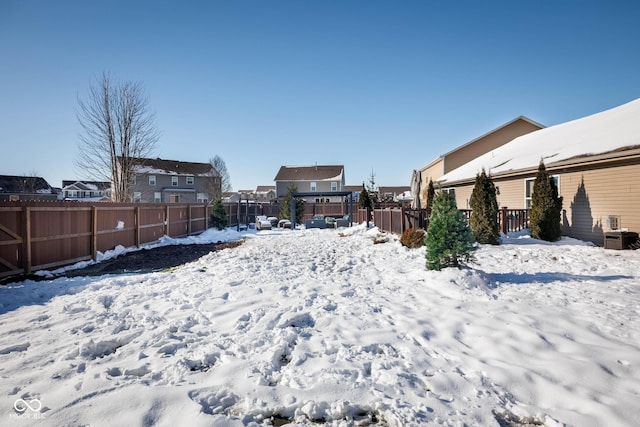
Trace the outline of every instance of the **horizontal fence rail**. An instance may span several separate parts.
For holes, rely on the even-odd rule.
[[[208,228],[209,207],[204,204],[161,204],[131,203],[121,204],[102,202],[93,204],[84,202],[67,202],[18,201],[14,202],[0,202],[0,278],[23,274],[29,274],[36,270],[42,270],[97,258],[97,253],[113,249],[117,246],[134,247],[158,241],[162,236],[181,237],[200,233]]]

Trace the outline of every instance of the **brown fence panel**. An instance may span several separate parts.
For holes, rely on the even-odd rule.
[[[92,230],[91,208],[85,207],[76,208],[42,207],[30,207],[30,231],[31,265],[46,268],[57,266],[69,260],[73,262],[90,259],[92,254],[91,248]]]
[[[209,214],[209,209],[207,205],[189,205],[190,212],[189,217],[189,234],[200,233],[204,231],[208,228],[209,220],[208,216]]]
[[[99,206],[97,210],[96,227],[96,250],[103,252],[110,250],[119,245],[126,247],[136,246],[136,231],[135,208],[132,206],[106,207]]]
[[[23,251],[24,245],[22,236],[24,231],[23,212],[23,207],[0,207],[0,277],[6,276],[16,272],[22,273],[22,261],[24,256]]]
[[[156,241],[162,237],[165,233],[165,214],[166,208],[162,205],[155,206],[150,206],[140,207],[138,211],[139,245],[142,245]]]
[[[168,213],[168,230],[167,235],[174,238],[183,237],[189,235],[189,211],[188,206],[175,206],[167,205]]]

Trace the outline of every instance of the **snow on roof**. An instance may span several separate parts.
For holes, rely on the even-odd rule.
[[[622,105],[599,113],[532,132],[514,139],[510,142],[469,162],[441,177],[437,182],[446,183],[474,178],[483,168],[492,175],[524,169],[537,167],[541,159],[548,165],[561,161],[580,156],[603,154],[624,148],[640,145],[640,98]]]

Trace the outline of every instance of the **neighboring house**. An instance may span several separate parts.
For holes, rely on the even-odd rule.
[[[64,200],[93,201],[109,201],[111,192],[111,182],[91,181],[81,181],[63,180],[62,185],[62,192]]]
[[[238,198],[241,200],[247,200],[254,201],[256,197],[255,192],[254,190],[239,190],[238,193]]]
[[[224,192],[222,196],[222,201],[225,203],[237,203],[239,200],[239,193],[237,192]]]
[[[344,198],[340,196],[332,196],[325,193],[336,192],[344,192],[345,182],[344,166],[340,165],[317,165],[315,166],[282,166],[274,179],[276,186],[276,195],[279,200],[286,196],[291,186],[295,187],[298,192],[311,193],[324,193],[315,197],[305,197],[306,201],[310,203],[335,202],[340,202]]]
[[[381,201],[386,202],[400,202],[411,201],[410,186],[395,186],[391,187],[379,186],[378,189],[378,193]]]
[[[359,201],[359,197],[363,187],[362,185],[345,185],[344,187],[344,191],[348,191],[352,193],[352,198],[355,204]]]
[[[420,193],[422,199],[426,199],[426,194],[430,178],[434,183],[444,175],[481,155],[489,152],[509,142],[515,138],[544,128],[544,126],[529,119],[523,116],[521,116],[467,143],[439,157],[420,169]]]
[[[0,200],[58,200],[58,193],[55,189],[51,187],[45,179],[41,177],[0,175]]]
[[[260,203],[272,203],[277,200],[276,195],[276,186],[258,186],[255,191],[255,200]]]
[[[518,137],[488,153],[482,155],[440,177],[436,182],[440,187],[451,189],[455,194],[459,208],[468,208],[475,177],[483,168],[491,175],[499,191],[498,200],[500,206],[512,209],[521,209],[530,207],[533,182],[541,158],[556,182],[563,200],[563,234],[580,239],[602,244],[604,231],[621,227],[640,233],[640,98],[631,102],[603,112],[543,129]]]
[[[134,175],[131,182],[130,193],[133,202],[178,203],[207,203],[222,195],[220,176],[209,163],[198,163],[159,159],[151,159],[141,158],[134,160]]]

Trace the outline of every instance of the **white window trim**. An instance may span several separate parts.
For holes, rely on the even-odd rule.
[[[186,179],[186,184],[189,185],[194,185],[195,181],[195,180],[194,176],[187,176]]]
[[[171,179],[171,186],[173,187],[177,187],[179,184],[179,178],[176,176],[172,176]]]
[[[154,202],[157,203],[161,203],[162,201],[162,193],[160,192],[154,192]]]
[[[338,191],[338,182],[331,182],[331,191]]]
[[[316,192],[317,190],[317,182],[313,181],[311,182],[310,183],[310,191],[312,192]]]
[[[530,207],[527,202],[531,200],[532,200],[533,189],[533,185],[531,188],[531,196],[527,197],[527,183],[533,181],[535,181],[535,177],[531,178],[525,178],[524,181],[524,209],[530,209]],[[561,188],[560,175],[558,174],[553,174],[555,175],[550,175],[550,177],[555,179],[558,195],[562,194],[561,193]]]
[[[157,181],[155,175],[149,175],[149,185],[151,186],[155,186]]]

